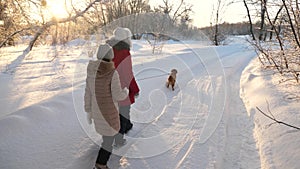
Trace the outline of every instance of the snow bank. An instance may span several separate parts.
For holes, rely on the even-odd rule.
[[[83,39],[76,39],[74,40],[73,40],[67,43],[68,46],[76,46],[83,45],[87,43],[87,41]]]
[[[299,91],[299,87],[287,83],[283,84],[278,83],[280,77],[273,75],[273,72],[261,69],[258,59],[254,59],[246,68],[243,72],[241,79],[241,96],[247,109],[248,114],[255,122],[254,134],[259,150],[261,161],[261,168],[267,169],[278,168],[283,168],[294,169],[299,168],[300,164],[299,160],[300,158],[300,131],[286,126],[275,123],[261,114],[256,108],[257,107],[269,114],[268,111],[268,103],[269,105],[269,109],[277,120],[283,121],[293,125],[300,126],[300,109],[299,98],[291,97],[291,93],[294,91]]]

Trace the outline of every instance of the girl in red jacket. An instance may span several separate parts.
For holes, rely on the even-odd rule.
[[[131,46],[132,48],[131,35],[132,37],[131,31],[127,28],[123,28],[119,27],[114,30],[114,36],[107,41],[113,48],[114,55],[114,59],[113,59],[116,69],[120,75],[120,79],[122,88],[127,87],[129,90],[129,96],[124,100],[119,103],[120,119],[121,127],[119,133],[116,138],[115,142],[116,146],[121,146],[125,144],[124,134],[128,132],[133,126],[130,120],[130,110],[131,104],[135,103],[135,97],[137,97],[140,91],[133,74],[132,67],[132,61],[130,51]]]

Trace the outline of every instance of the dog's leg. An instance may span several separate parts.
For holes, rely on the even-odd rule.
[[[174,92],[174,88],[175,84],[172,84],[172,89]]]

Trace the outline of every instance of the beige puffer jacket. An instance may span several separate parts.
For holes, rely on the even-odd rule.
[[[118,133],[120,128],[120,123],[118,107],[118,101],[124,100],[128,95],[128,88],[122,89],[119,78],[119,74],[115,70],[113,62],[109,62],[97,60],[98,61],[90,61],[87,68],[87,75],[85,93],[84,99],[85,107],[85,111],[92,114],[91,115],[94,122],[95,130],[100,134],[106,136],[112,136]]]

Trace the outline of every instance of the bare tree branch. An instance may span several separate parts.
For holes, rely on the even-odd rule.
[[[286,4],[285,0],[282,0],[284,6],[286,10],[290,24],[293,34],[295,38],[296,44],[297,42],[298,47],[300,47],[300,43],[298,38],[297,35],[296,31],[294,27],[294,25],[292,21],[292,19],[290,15],[289,10]]]
[[[181,0],[180,4],[175,11],[173,17],[173,22],[178,19],[176,18],[179,17],[177,14],[178,13],[180,9],[183,4],[184,0]]]
[[[18,30],[8,36],[4,41],[0,43],[0,48],[4,46],[6,42],[14,36],[26,30],[28,30],[37,29],[36,33],[33,38],[30,42],[28,46],[25,50],[24,52],[26,53],[32,50],[33,47],[39,36],[43,34],[46,29],[54,25],[56,25],[59,23],[64,23],[76,20],[76,18],[81,17],[96,3],[102,1],[100,0],[95,0],[89,4],[83,11],[78,11],[77,10],[76,15],[62,19],[58,20],[52,20],[47,22],[40,26],[36,26],[32,27],[24,28],[20,30]]]
[[[8,40],[9,42],[10,38],[11,40],[14,35],[15,37],[15,35],[20,33],[24,31],[34,29],[31,27],[27,27],[29,28],[24,28],[20,30],[16,31],[13,33],[7,36],[7,38],[0,43],[0,48],[4,46]]]
[[[244,5],[246,9],[249,22],[250,29],[249,27],[249,29],[252,36],[252,39],[255,40],[256,40],[253,30],[253,25],[251,17],[249,8],[247,4],[246,0],[243,0]]]
[[[274,116],[272,117],[261,110],[260,108],[256,107],[257,110],[265,116],[270,119],[274,121],[279,124],[282,124],[295,129],[300,130],[300,127],[297,127],[293,125],[291,125],[282,121],[277,120]]]
[[[282,4],[277,12],[272,24],[273,25],[275,25],[280,13],[281,13],[282,9],[283,9],[283,5]],[[272,35],[275,28],[276,27],[272,26],[270,34],[270,40],[272,40],[272,36],[274,35]]]
[[[62,19],[58,21],[50,21],[45,23],[45,24],[38,28],[38,30],[34,37],[30,42],[28,47],[24,50],[30,52],[31,51],[36,41],[43,32],[48,28],[59,23],[64,23],[72,21],[79,17],[82,17],[86,11],[87,12],[95,3],[102,1],[100,0],[95,0],[89,4],[83,11],[79,12],[77,12],[74,16]]]
[[[11,70],[15,69],[22,61],[25,57],[32,49],[35,43],[40,36],[41,35],[50,27],[59,23],[64,23],[76,20],[76,18],[81,17],[96,3],[102,1],[100,0],[95,0],[89,4],[83,11],[79,12],[77,12],[74,16],[62,19],[58,21],[54,20],[49,21],[40,26],[31,27],[23,29],[20,30],[15,32],[9,36],[10,38],[19,33],[25,31],[23,30],[28,30],[37,29],[37,30],[33,38],[29,43],[28,47],[24,50],[22,55],[21,55],[16,59],[10,63],[7,67]],[[2,46],[2,43],[1,44]]]

